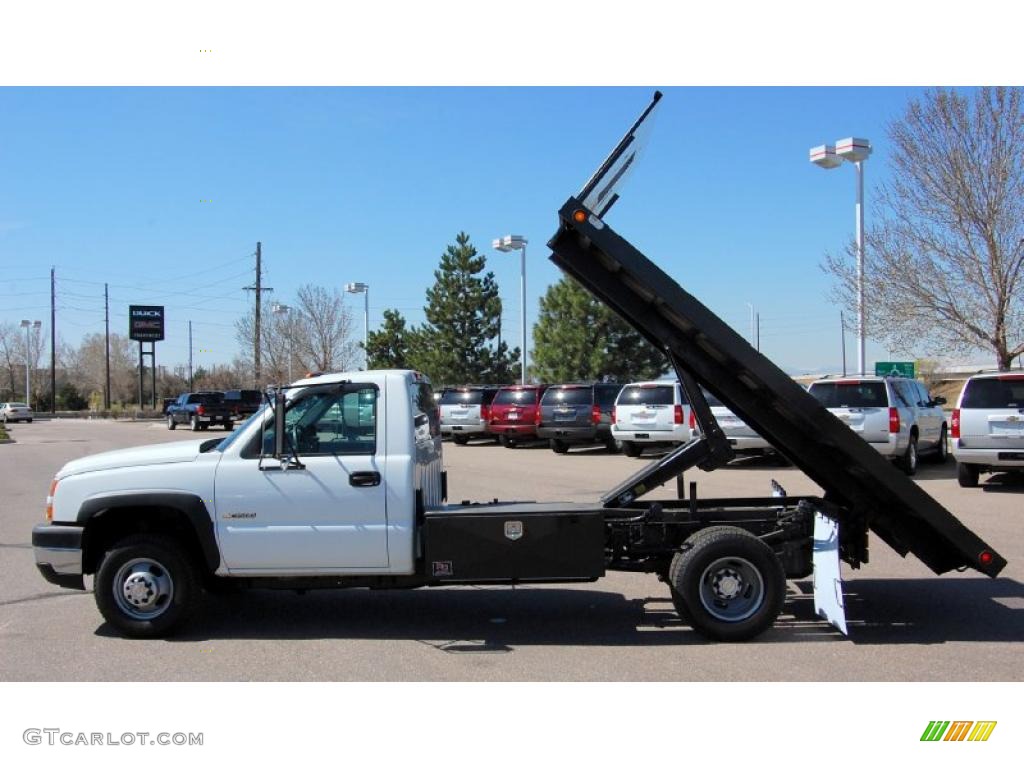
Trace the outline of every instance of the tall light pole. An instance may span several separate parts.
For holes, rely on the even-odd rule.
[[[362,282],[347,283],[345,287],[346,292],[355,294],[360,293],[364,293],[364,370],[368,370],[368,299],[369,285]]]
[[[285,315],[289,316],[288,351],[288,381],[290,385],[293,381],[292,370],[292,361],[291,332],[290,316],[291,306],[276,303],[272,305],[272,311],[274,315]]]
[[[864,217],[863,206],[864,172],[863,163],[873,151],[868,139],[851,137],[837,141],[834,145],[821,145],[810,149],[810,161],[821,168],[832,169],[840,166],[844,160],[854,164],[856,172],[856,195],[855,212],[857,268],[857,320],[858,374],[865,375],[865,312],[864,289]]]
[[[526,313],[526,247],[528,240],[520,235],[507,235],[492,241],[492,247],[503,252],[520,251],[521,261],[521,383],[526,385],[527,377],[527,346]]]
[[[26,320],[22,320],[20,326],[25,328],[26,332],[26,341],[24,361],[25,363],[25,381],[26,403],[31,409],[30,382],[30,329],[33,328],[38,332],[41,327],[41,321],[37,320],[33,322]]]

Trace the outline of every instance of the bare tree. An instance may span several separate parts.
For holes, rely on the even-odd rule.
[[[968,93],[938,89],[909,104],[903,117],[890,125],[892,179],[878,188],[877,224],[867,232],[865,265],[866,333],[895,347],[947,355],[980,348],[993,352],[998,368],[1005,371],[1024,350],[1024,108],[1024,90],[1011,88],[984,88]],[[835,296],[855,313],[855,252],[851,245],[844,254],[827,256],[822,268],[836,278]]]
[[[76,389],[87,398],[92,398],[93,394],[103,392],[106,380],[105,361],[105,337],[103,332],[85,335],[77,348],[65,347],[62,351],[66,376],[75,384]],[[110,341],[111,401],[124,404],[136,402],[138,398],[137,389],[138,385],[137,352],[135,345],[127,336],[111,333]]]
[[[320,286],[305,284],[297,292],[298,328],[296,350],[303,365],[311,370],[325,371],[348,370],[356,364],[358,346],[352,338],[353,324],[351,312],[344,304],[343,296],[336,288],[329,291]]]
[[[0,323],[0,359],[4,367],[5,381],[3,386],[0,390],[0,394],[4,400],[14,400],[18,397],[16,386],[18,365],[20,358],[18,351],[18,328],[12,323]]]

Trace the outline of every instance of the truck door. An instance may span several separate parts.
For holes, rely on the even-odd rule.
[[[274,440],[272,421],[234,460],[220,462],[215,485],[218,536],[225,563],[231,570],[304,571],[387,571],[388,565],[385,477],[386,459],[383,432],[384,394],[374,384],[362,383],[314,388],[290,402],[284,418],[288,439],[295,448],[300,465],[281,469],[281,461],[261,457],[272,453]]]

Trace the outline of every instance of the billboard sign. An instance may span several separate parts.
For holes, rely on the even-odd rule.
[[[129,332],[130,339],[138,341],[164,341],[164,306],[130,305],[129,310],[129,321],[130,325]]]

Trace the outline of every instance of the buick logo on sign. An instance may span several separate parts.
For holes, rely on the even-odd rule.
[[[129,310],[130,327],[129,332],[130,339],[138,341],[160,341],[164,339],[164,306],[154,306],[130,305]]]
[[[516,541],[522,538],[523,534],[523,525],[521,521],[506,521],[504,524],[504,534],[506,538],[512,541]]]

